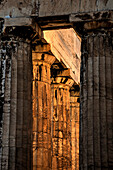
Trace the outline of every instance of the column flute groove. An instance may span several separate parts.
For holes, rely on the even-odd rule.
[[[69,74],[68,69],[66,70],[68,74],[68,76],[64,73],[66,73],[65,70],[60,71],[60,72],[56,69],[56,70],[52,71],[56,73],[55,75],[53,74],[51,86],[51,88],[54,93],[50,94],[52,95],[51,98],[54,99],[53,105],[51,106],[52,108],[52,122],[53,126],[52,133],[52,147],[53,145],[52,151],[53,155],[52,156],[52,169],[56,169],[54,170],[61,169],[71,169],[72,167],[72,156],[71,147],[72,143],[71,138],[71,129],[70,104],[70,94],[69,90],[72,85],[74,82],[69,76],[68,78]]]
[[[50,68],[52,63],[54,62],[55,58],[52,54],[48,54],[48,52],[49,44],[43,44],[42,46],[38,45],[35,48],[32,52],[33,59],[32,57],[33,65],[33,170],[42,169],[51,169],[51,156],[52,152],[51,147],[51,101],[50,76]]]
[[[79,85],[73,85],[70,90],[70,106],[71,122],[71,137],[72,145],[71,149],[72,153],[72,170],[79,170],[79,119],[80,113],[79,115],[80,109],[80,89]]]
[[[6,63],[10,61],[10,66],[6,65],[6,70],[7,74],[10,74],[9,81],[10,81],[10,85],[6,84],[8,83],[7,78],[8,78],[6,74],[5,78],[6,85],[5,88],[5,92],[4,101],[6,101],[6,105],[4,102],[3,111],[3,118],[4,116],[3,123],[2,148],[1,165],[1,170],[13,170],[18,169],[16,170],[23,169],[21,170],[28,169],[32,169],[32,156],[31,147],[32,147],[31,143],[32,137],[31,133],[32,129],[32,121],[31,96],[32,71],[31,54],[31,43],[29,39],[25,37],[22,33],[26,30],[26,34],[27,32],[27,28],[21,27],[19,29],[20,29],[20,33],[18,36],[18,31],[18,27],[14,27],[9,29],[9,27],[6,28],[7,31],[1,35],[1,40],[2,46],[0,47],[6,61]],[[8,111],[9,115],[5,115]],[[15,32],[17,33],[15,36]],[[8,90],[8,95],[7,93]]]
[[[109,169],[113,169],[113,140],[112,142],[113,132],[112,128],[113,122],[113,112],[112,107],[113,99],[112,84],[113,86],[112,75],[113,75],[112,60],[112,31],[108,29],[102,31],[101,29],[93,30],[90,28],[90,24],[85,23],[85,30],[82,37],[83,41],[82,40],[81,74],[81,109],[80,114],[81,114],[80,137],[80,169],[105,169],[103,168]],[[85,60],[85,70],[84,67],[84,58]],[[85,99],[88,100],[84,104]],[[85,109],[86,111],[86,119],[85,116]],[[87,86],[87,90],[85,91],[86,86]],[[93,21],[92,26],[93,28]],[[87,161],[86,159],[87,156]]]

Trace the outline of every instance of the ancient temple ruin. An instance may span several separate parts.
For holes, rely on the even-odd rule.
[[[112,170],[113,168],[113,61],[112,57],[113,53],[113,4],[112,0],[38,0],[1,0],[0,3],[0,170],[78,170]]]

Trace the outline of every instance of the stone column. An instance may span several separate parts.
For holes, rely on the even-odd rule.
[[[73,84],[73,80],[68,77],[66,77],[62,76],[64,77],[59,77],[53,78],[53,80],[51,86],[51,92],[52,98],[51,96],[52,112],[52,118],[51,116],[52,126],[51,124],[52,130],[51,134],[52,136],[52,169],[55,170],[59,169],[59,170],[63,169],[64,170],[69,169],[71,170],[72,159],[71,150],[71,140],[70,121],[70,94],[69,90],[71,85],[72,82]]]
[[[84,24],[84,31],[82,38],[82,45],[81,68],[81,105],[80,120],[81,124],[80,129],[80,170],[87,169],[113,169],[113,56],[113,33],[110,29],[112,26],[112,24],[105,22],[104,23],[100,21],[100,22],[90,22]]]
[[[71,133],[72,149],[72,170],[79,170],[79,123],[80,107],[80,89],[78,85],[73,85],[73,86],[70,90],[70,107],[71,123]]]
[[[2,131],[3,125],[2,127],[3,121],[3,112],[4,98],[5,84],[4,85],[5,73],[5,65],[4,60],[3,62],[1,55],[1,51],[0,54],[0,169],[1,167],[1,161],[2,147]],[[1,36],[3,29],[4,20],[1,18],[0,19],[0,45],[1,43]]]
[[[35,47],[35,49],[32,54],[33,56],[32,61],[33,59],[33,170],[51,170],[51,101],[50,76],[50,68],[55,59],[53,55],[48,54],[48,52],[50,49],[50,48],[49,44],[45,44],[41,46],[41,45]]]
[[[4,92],[3,115],[3,124],[2,147],[1,166],[1,170],[27,170],[32,169],[32,151],[31,147],[32,147],[31,143],[32,139],[32,109],[31,98],[32,92],[31,94],[32,76],[32,71],[31,48],[31,44],[27,37],[23,37],[24,28],[19,27],[19,36],[17,33],[18,29],[14,28],[6,29],[8,34],[4,33],[5,34],[1,36],[0,49],[0,57],[2,61],[2,83],[5,87],[5,91],[2,87],[2,91]]]

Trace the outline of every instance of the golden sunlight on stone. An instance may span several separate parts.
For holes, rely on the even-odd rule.
[[[47,44],[37,45],[32,53],[33,59],[33,114],[33,170],[40,169],[48,169],[53,170],[62,169],[79,170],[79,102],[78,100],[80,96],[79,92],[80,76],[80,54],[81,41],[73,29],[62,29],[64,30],[52,31],[44,31],[43,36]]]

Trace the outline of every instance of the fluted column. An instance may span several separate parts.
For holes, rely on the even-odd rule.
[[[54,56],[51,55],[46,52],[48,52],[49,44],[48,45],[38,46],[35,47],[35,49],[32,54],[33,56],[33,170],[45,170],[49,169],[51,170],[51,101],[50,74],[50,69],[51,65],[54,61],[55,60]]]
[[[31,143],[32,139],[32,109],[31,98],[32,92],[31,94],[32,76],[32,71],[31,48],[31,44],[29,40],[25,37],[21,37],[17,34],[15,35],[16,28],[12,29],[10,27],[11,33],[9,30],[9,33],[10,34],[5,34],[1,36],[0,54],[2,66],[2,75],[3,73],[2,83],[5,87],[5,91],[2,87],[2,89],[4,93],[3,114],[3,118],[2,147],[1,166],[1,170],[13,170],[17,169],[18,170],[31,169],[32,165],[32,151],[31,147],[32,147]],[[24,30],[25,29],[20,27],[19,30],[23,32]],[[8,29],[7,32],[8,33]]]
[[[101,22],[97,24],[93,22],[91,23],[86,23],[84,27],[88,29],[82,38],[82,46],[81,69],[81,105],[80,120],[81,124],[80,129],[80,169],[113,169],[113,56],[113,34],[110,30],[111,25]],[[108,26],[108,30],[103,28]]]
[[[80,98],[79,100],[80,94],[80,90],[78,85],[73,85],[73,86],[70,91],[70,107],[71,123],[71,133],[72,149],[72,170],[79,170],[79,123],[80,107]]]
[[[4,98],[5,84],[4,85],[5,71],[5,64],[3,60],[1,59],[2,57],[1,58],[1,53],[0,51],[0,168],[1,166],[1,162],[2,148],[2,131],[3,125],[2,127],[3,121],[3,112]],[[1,18],[0,19],[0,38],[3,30],[3,28],[4,20]],[[1,38],[0,40],[0,45],[1,43]]]
[[[65,170],[66,169],[71,169],[72,160],[71,149],[71,140],[70,121],[70,93],[69,91],[70,87],[69,85],[72,80],[68,78],[62,77],[57,77],[52,81],[51,88],[51,96],[52,94],[51,100],[52,118],[51,116],[52,126],[51,124],[52,130],[52,134],[51,132],[52,138],[52,169],[54,170],[61,169]]]

